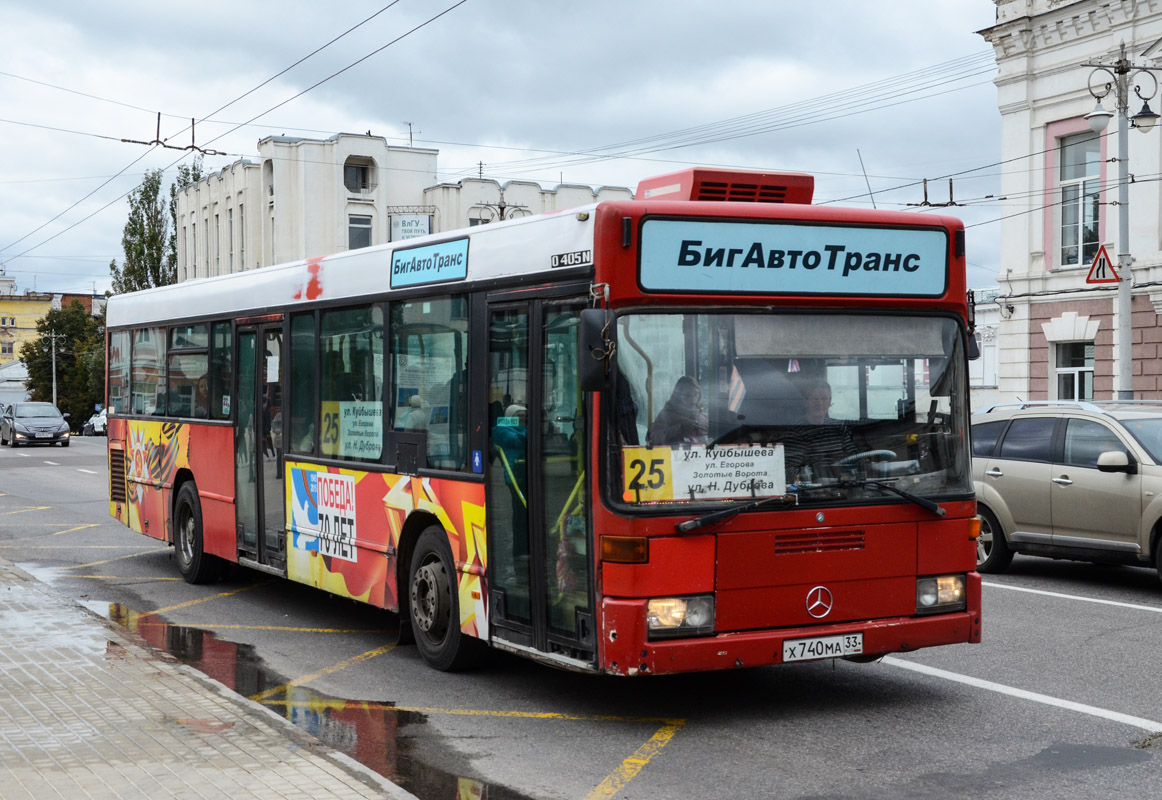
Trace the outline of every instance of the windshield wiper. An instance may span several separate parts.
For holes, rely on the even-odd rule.
[[[676,530],[680,533],[686,533],[699,529],[708,525],[728,520],[741,513],[752,510],[777,501],[787,503],[792,503],[796,501],[793,495],[777,495],[735,505],[696,517],[681,523],[676,524]]]
[[[875,488],[895,494],[940,517],[944,517],[947,513],[945,509],[934,502],[891,485],[877,480],[866,479],[853,481],[842,481],[836,486],[843,487],[857,486],[862,487]]]

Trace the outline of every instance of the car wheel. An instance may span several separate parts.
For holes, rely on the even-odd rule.
[[[480,641],[461,632],[456,569],[445,531],[438,524],[427,528],[421,533],[411,560],[409,587],[410,622],[417,647],[425,661],[434,668],[443,671],[455,671],[472,666],[480,657],[483,647]]]
[[[179,571],[187,583],[196,584],[212,582],[221,575],[221,563],[218,558],[205,553],[203,547],[203,530],[200,503],[195,484],[191,481],[184,483],[179,491],[175,505],[175,524],[174,543]]]
[[[61,442],[61,446],[64,447],[68,447],[70,443],[70,440],[65,440]]]
[[[980,535],[977,541],[977,568],[980,573],[1001,573],[1011,564],[1013,554],[1008,545],[1002,529],[993,513],[981,505],[978,509],[978,516],[980,520]]]

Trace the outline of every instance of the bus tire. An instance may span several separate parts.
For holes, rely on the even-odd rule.
[[[425,529],[420,535],[413,553],[409,573],[409,614],[416,645],[425,661],[434,668],[443,671],[455,671],[467,668],[475,664],[483,650],[481,642],[462,633],[459,623],[460,618],[456,569],[445,531],[437,524]]]
[[[977,570],[982,573],[1000,573],[1006,570],[1013,558],[1013,553],[1008,545],[1003,531],[994,514],[984,506],[978,506],[978,513],[981,527],[979,538],[977,542]]]
[[[185,581],[192,584],[208,583],[217,580],[221,575],[220,562],[216,557],[206,554],[203,547],[203,529],[200,502],[194,482],[188,481],[181,486],[176,499],[174,511],[174,543],[178,568]]]

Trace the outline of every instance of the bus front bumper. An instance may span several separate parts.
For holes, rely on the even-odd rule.
[[[861,653],[847,657],[855,660],[871,660],[891,653],[908,652],[931,646],[961,643],[980,643],[981,621],[978,586],[975,605],[970,601],[970,610],[926,616],[912,616],[773,630],[725,633],[702,637],[651,641],[647,639],[645,621],[645,601],[610,599],[603,600],[604,632],[602,672],[620,675],[666,674],[784,664],[784,643],[862,634]]]

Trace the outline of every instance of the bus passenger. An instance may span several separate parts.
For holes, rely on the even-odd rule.
[[[647,441],[653,445],[664,445],[705,442],[709,432],[708,416],[701,402],[702,391],[699,384],[693,377],[683,376],[677,381],[670,398],[657,416],[647,432]]]
[[[527,519],[527,454],[528,444],[527,407],[518,403],[512,403],[505,411],[504,416],[499,418],[492,432],[492,445],[498,451],[504,476],[504,481],[510,492],[513,530],[513,558],[527,557],[529,553]]]

